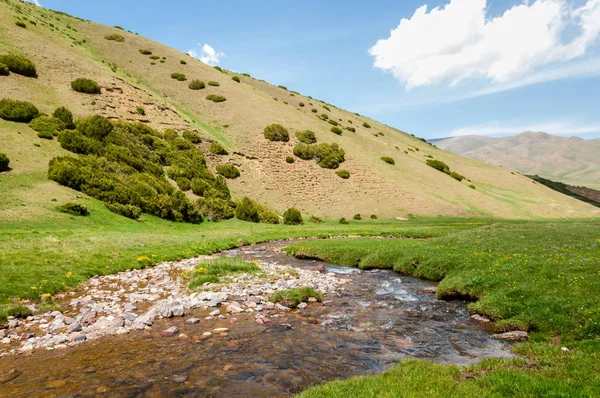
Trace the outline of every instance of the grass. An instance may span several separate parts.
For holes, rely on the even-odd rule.
[[[206,283],[218,283],[222,280],[219,278],[236,273],[251,273],[259,271],[260,269],[256,264],[248,262],[242,259],[234,257],[220,257],[203,262],[197,266],[190,276],[189,288],[197,288],[201,287]]]
[[[309,298],[313,297],[317,299],[318,301],[322,301],[322,294],[318,291],[312,288],[308,287],[301,287],[297,288],[285,290],[281,290],[274,293],[271,298],[272,301],[280,304],[290,308],[296,308],[300,303],[308,301]]]

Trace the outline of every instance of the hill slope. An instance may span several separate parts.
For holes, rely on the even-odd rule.
[[[479,136],[466,136],[456,137],[436,142],[436,146],[447,151],[492,164],[512,168],[524,174],[541,176],[573,185],[578,185],[596,188],[600,188],[600,140],[586,140],[576,137],[559,137],[540,132],[526,132],[513,137],[495,138]]]
[[[247,195],[280,211],[294,205],[305,213],[334,218],[358,213],[392,217],[408,215],[487,216],[512,218],[563,217],[587,217],[599,214],[597,209],[549,189],[509,170],[468,159],[440,150],[412,136],[369,119],[250,77],[212,68],[178,51],[121,29],[92,23],[13,0],[4,0],[0,5],[0,52],[24,55],[36,64],[39,78],[33,79],[13,74],[0,78],[0,96],[33,102],[42,112],[51,113],[57,106],[67,106],[77,117],[98,114],[114,120],[138,121],[156,129],[197,130],[205,140],[199,146],[206,155],[209,169],[222,162],[237,165],[242,177],[228,181],[234,200]],[[41,140],[25,125],[0,120],[1,152],[8,153],[13,171],[0,175],[4,199],[0,205],[0,220],[10,221],[26,217],[53,217],[51,198],[73,197],[74,191],[46,180],[47,164],[52,157],[68,153],[55,141]],[[285,162],[297,141],[294,133],[308,129],[314,132],[319,143],[337,143],[345,152],[345,162],[339,166],[351,173],[350,179],[341,179],[333,170],[320,167],[315,161],[296,158],[294,163]],[[69,84],[78,77],[93,78],[101,87],[101,93],[93,96],[74,92]],[[262,129],[273,123],[280,123],[290,131],[290,142],[273,142],[265,139]],[[425,164],[431,158],[438,159],[468,179],[460,182]],[[226,157],[207,152],[211,141],[218,141],[230,152]],[[203,90],[189,90],[188,83],[193,79],[218,82],[219,86],[206,85]],[[204,98],[210,94],[223,95],[227,101],[216,103]],[[333,134],[330,120],[340,124],[342,135]],[[175,72],[186,74],[187,81],[178,81],[170,76]],[[106,40],[109,34],[121,35],[124,41]],[[381,161],[382,156],[394,158],[394,165]],[[16,20],[25,21],[26,29],[15,25]],[[137,113],[137,107],[143,107],[145,115]],[[27,204],[28,212],[22,212],[21,204]],[[238,75],[240,83],[231,79]]]

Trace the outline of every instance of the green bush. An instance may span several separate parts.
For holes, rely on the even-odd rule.
[[[322,105],[323,108],[329,112],[331,112],[330,108],[328,106],[324,105]]]
[[[342,130],[338,127],[332,127],[331,129],[331,133],[332,132],[337,135],[342,135]]]
[[[146,114],[144,108],[140,106],[136,107],[136,113],[137,113],[142,116]]]
[[[328,120],[328,123],[334,126],[338,126],[338,123],[334,120],[330,119],[332,120]]]
[[[0,153],[0,172],[8,171],[10,170],[10,166],[9,168],[10,161],[8,157],[5,153]]]
[[[286,156],[285,161],[290,164],[294,163],[295,161],[295,159],[291,156]]]
[[[85,136],[96,140],[101,141],[111,133],[114,127],[112,123],[106,118],[100,115],[93,115],[78,120],[76,123],[77,130]]]
[[[108,40],[120,42],[124,42],[125,40],[125,39],[122,35],[118,34],[110,34],[105,36],[105,39]]]
[[[29,127],[38,133],[38,137],[47,139],[51,139],[59,134],[65,127],[65,125],[62,121],[51,116],[40,116],[33,120],[29,123]]]
[[[380,159],[387,163],[391,165],[395,165],[395,160],[393,158],[386,156],[384,156]]]
[[[345,218],[342,217],[339,221],[340,224],[349,224],[349,221]]]
[[[454,171],[451,171],[449,174],[450,176],[460,182],[466,178],[462,175]]]
[[[239,77],[240,76],[233,76],[232,79],[234,81],[240,83],[241,81]]]
[[[226,149],[220,144],[217,142],[211,142],[209,149],[210,152],[216,155],[228,155],[228,153]]]
[[[363,125],[363,127],[367,128],[371,128],[370,124],[366,122],[364,122]]]
[[[314,146],[314,157],[317,162],[321,167],[331,169],[335,169],[339,167],[339,164],[345,161],[345,153],[336,143],[332,144],[322,143]]]
[[[112,212],[134,220],[138,220],[142,212],[140,208],[136,206],[130,205],[129,204],[125,205],[118,203],[105,203],[105,206]]]
[[[216,166],[216,169],[217,173],[228,179],[234,179],[239,177],[240,176],[240,172],[235,166],[228,164],[221,164]]]
[[[361,214],[358,214],[358,213],[354,215],[353,218],[353,219],[358,221],[362,220],[362,218]]]
[[[194,90],[198,90],[203,89],[205,88],[205,84],[203,81],[199,80],[192,80],[189,84],[189,89]]]
[[[298,288],[290,289],[286,290],[282,290],[275,292],[271,298],[272,302],[278,303],[286,307],[291,308],[296,308],[300,303],[308,301],[308,299],[313,297],[317,299],[318,302],[322,301],[322,294],[318,291],[312,288],[308,287],[302,287]]]
[[[297,209],[293,207],[286,210],[283,215],[284,224],[289,225],[300,225],[304,223],[301,214],[301,212]]]
[[[183,135],[183,138],[190,142],[194,144],[198,144],[202,142],[200,135],[197,132],[189,130],[185,130],[182,135]]]
[[[78,154],[94,154],[99,155],[102,151],[102,144],[96,140],[85,137],[79,131],[73,130],[66,130],[59,133],[58,139],[62,148]]]
[[[302,102],[300,102],[299,105],[300,107],[304,107],[306,105]]]
[[[52,140],[54,137],[55,136],[51,133],[46,131],[40,131],[42,132],[37,132],[37,136],[42,139]]]
[[[216,86],[214,87],[220,86],[220,83],[216,81],[209,81],[208,84],[210,86]]]
[[[310,160],[314,158],[314,152],[313,147],[308,144],[302,143],[298,143],[293,147],[293,151],[294,155],[304,160]]]
[[[432,159],[428,159],[426,162],[427,165],[435,169],[443,172],[447,174],[451,173],[450,172],[449,166],[443,162],[439,160]]]
[[[373,220],[376,220],[378,218],[377,215],[373,214],[369,217]]]
[[[71,83],[72,89],[77,92],[89,94],[98,94],[101,92],[100,87],[96,82],[90,79],[84,78],[79,78],[75,80]]]
[[[350,173],[348,170],[342,169],[340,171],[339,169],[336,173],[339,177],[345,179],[349,179],[350,177]]]
[[[232,203],[218,198],[200,198],[197,202],[198,207],[202,213],[208,220],[213,221],[217,221],[225,219],[232,219],[235,215],[235,210],[232,206]]]
[[[181,191],[186,192],[190,190],[191,188],[191,182],[188,178],[184,177],[180,177],[175,180],[175,183],[176,181],[178,187]]]
[[[287,129],[280,124],[272,124],[264,128],[264,137],[271,141],[278,141],[289,142],[289,134]]]
[[[305,131],[296,132],[295,134],[299,141],[306,144],[312,144],[317,142],[316,138],[315,133],[309,130],[303,130]]]
[[[180,60],[180,64],[182,65],[186,65],[188,63],[184,60]]]
[[[315,108],[312,108],[311,111],[312,113],[316,113],[319,111]]]
[[[57,119],[61,121],[64,125],[65,130],[66,129],[74,129],[75,125],[73,121],[73,116],[70,110],[64,107],[58,107],[54,112],[52,116]]]
[[[15,24],[15,25],[20,27],[23,28],[27,28],[26,24],[24,22],[20,21],[16,21]]]
[[[65,213],[78,216],[87,216],[90,214],[88,209],[84,206],[80,204],[72,202],[69,202],[62,205],[56,207],[57,211]]]
[[[147,49],[141,49],[139,50],[140,54],[147,55],[151,55],[152,53],[152,51]],[[155,59],[160,58],[158,57],[156,58],[152,58]]]
[[[212,67],[220,72],[223,72],[223,69],[222,68],[218,66],[216,66]]]
[[[321,114],[321,119],[326,120],[330,119],[329,118],[329,117],[328,115],[324,113],[325,114]]]
[[[235,217],[243,221],[253,222],[256,223],[260,222],[260,218],[258,212],[258,208],[255,202],[248,197],[244,197],[236,206],[235,213]]]
[[[206,99],[212,101],[216,103],[218,103],[226,101],[226,97],[225,97],[221,95],[213,94],[211,94],[207,96]]]
[[[288,90],[286,86],[281,85],[277,85],[279,86],[277,87],[287,91]]]
[[[39,112],[37,108],[32,104],[28,102],[14,100],[8,99],[0,99],[0,118],[6,120],[16,122],[28,123],[36,117],[38,116]]]
[[[148,58],[155,60],[161,59],[160,58],[160,56],[154,55],[153,55]]]
[[[0,55],[0,63],[4,64],[8,67],[9,71],[23,76],[37,78],[36,68],[34,63],[28,59],[24,57],[15,55],[6,54],[4,55]]]
[[[171,78],[179,81],[183,81],[187,80],[185,74],[179,72],[175,72],[171,74]]]
[[[353,127],[345,127],[345,130],[347,130],[354,133],[356,132],[356,129]]]
[[[8,66],[3,63],[0,63],[0,76],[8,76],[10,72]]]
[[[279,218],[278,214],[274,211],[265,206],[258,204],[257,205],[260,222],[264,223],[273,224],[279,224]]]
[[[323,221],[323,219],[315,216],[311,216],[309,219],[309,222],[314,223],[322,223]]]

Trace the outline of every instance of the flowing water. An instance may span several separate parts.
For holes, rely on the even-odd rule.
[[[0,396],[92,396],[96,395],[157,397],[161,396],[268,397],[289,396],[310,386],[332,380],[354,376],[380,373],[405,358],[429,359],[436,362],[462,365],[476,362],[487,357],[505,357],[511,355],[506,344],[489,338],[490,332],[479,323],[469,319],[465,302],[436,300],[434,295],[421,291],[436,285],[429,282],[383,270],[367,271],[325,264],[326,271],[355,282],[347,285],[341,295],[326,297],[324,304],[314,304],[301,311],[293,311],[264,325],[256,324],[253,314],[237,314],[235,323],[227,325],[232,330],[224,337],[201,338],[202,332],[218,327],[231,320],[202,321],[199,325],[185,325],[184,320],[192,316],[205,317],[209,311],[195,310],[182,319],[156,321],[152,332],[141,332],[107,338],[59,351],[39,351],[26,355],[0,358]],[[322,263],[290,258],[278,250],[290,242],[272,242],[228,251],[225,255],[282,263],[299,267],[314,266]],[[187,338],[160,337],[160,331],[174,323]]]

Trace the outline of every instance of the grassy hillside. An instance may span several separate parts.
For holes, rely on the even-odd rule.
[[[328,104],[238,73],[217,70],[173,49],[118,28],[99,25],[12,0],[4,0],[0,6],[0,52],[24,55],[37,66],[38,78],[34,79],[13,74],[0,77],[0,90],[6,98],[31,101],[43,112],[50,113],[57,107],[66,106],[78,117],[99,113],[109,119],[143,123],[159,131],[174,129],[180,133],[188,129],[199,131],[204,141],[196,146],[205,154],[208,167],[214,172],[217,164],[233,164],[241,171],[241,177],[227,181],[234,200],[246,195],[281,212],[292,205],[307,213],[329,218],[350,217],[355,213],[372,214],[389,218],[408,215],[485,216],[513,218],[582,217],[597,215],[598,210],[546,188],[508,170],[459,157],[437,149],[410,135]],[[53,217],[52,207],[46,203],[53,198],[60,200],[77,194],[44,179],[48,162],[54,156],[66,153],[55,140],[42,140],[26,125],[1,121],[2,151],[10,157],[12,172],[0,174],[0,182],[10,198],[0,206],[0,220],[13,221],[41,216]],[[340,178],[334,169],[321,168],[314,160],[303,160],[292,153],[298,141],[294,133],[311,129],[320,143],[338,144],[345,153],[345,160],[338,168],[350,171],[348,179]],[[101,93],[93,96],[71,90],[71,81],[82,77],[92,78],[101,86]],[[274,122],[289,129],[289,142],[275,142],[265,139],[263,129]],[[453,170],[467,178],[461,182],[425,164],[432,158],[443,161]],[[214,155],[207,150],[214,140],[228,149],[228,156]],[[205,88],[193,91],[188,86],[192,80],[203,80]],[[205,99],[211,94],[226,97],[223,103]],[[187,80],[171,78],[173,73],[183,73]],[[108,35],[120,35],[122,40],[106,40]],[[383,156],[394,159],[394,165],[381,161]],[[341,136],[331,131],[335,126],[341,129]],[[286,157],[293,157],[294,163],[286,163]],[[17,21],[24,22],[25,28],[15,25]]]
[[[600,188],[600,160],[598,156],[600,152],[600,140],[586,140],[576,137],[561,137],[539,132],[526,132],[513,137],[496,138],[476,136],[465,136],[451,138],[436,142],[436,146],[447,151],[491,164],[507,167],[528,175],[537,175],[572,185],[584,186],[592,188]]]

